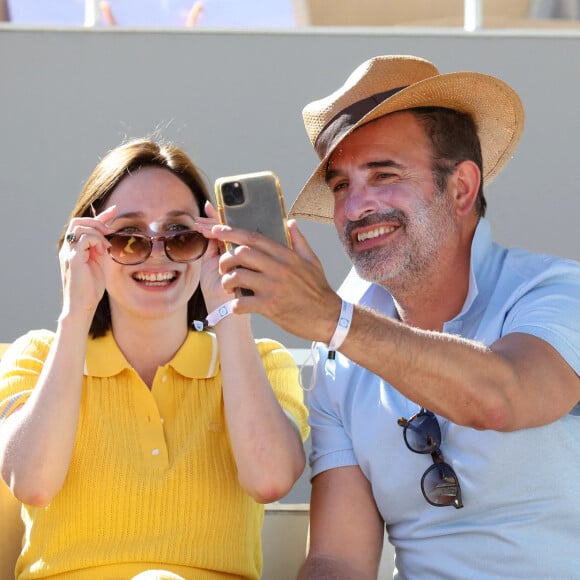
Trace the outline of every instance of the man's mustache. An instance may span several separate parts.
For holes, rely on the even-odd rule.
[[[364,227],[372,226],[380,223],[387,222],[393,223],[397,222],[404,228],[406,227],[409,221],[407,215],[403,211],[396,209],[389,210],[385,210],[368,215],[356,221],[347,221],[343,231],[346,241],[351,240],[351,235],[354,229]]]

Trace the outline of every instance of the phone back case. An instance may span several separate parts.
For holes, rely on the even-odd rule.
[[[290,247],[291,243],[286,225],[286,215],[283,197],[279,181],[276,175],[269,171],[245,174],[219,178],[216,182],[215,187],[217,206],[221,222],[235,227],[258,232],[273,239],[278,242]]]
[[[219,178],[215,184],[216,201],[221,223],[234,227],[258,232],[290,248],[291,243],[286,223],[286,215],[281,187],[277,176],[270,171],[265,171]],[[253,295],[252,290],[241,288],[236,291],[236,295]],[[227,244],[229,251],[233,248],[234,244]]]

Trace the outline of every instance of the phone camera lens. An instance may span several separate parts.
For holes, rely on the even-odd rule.
[[[230,206],[237,205],[241,205],[244,201],[244,194],[242,184],[236,181],[225,183],[222,188],[223,199],[225,204]]]

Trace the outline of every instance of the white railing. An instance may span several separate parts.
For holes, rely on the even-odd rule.
[[[474,31],[482,28],[482,24],[483,0],[464,0],[464,29],[467,31]]]
[[[93,27],[100,22],[99,11],[99,4],[98,0],[85,0],[85,9],[84,26],[89,27]]]

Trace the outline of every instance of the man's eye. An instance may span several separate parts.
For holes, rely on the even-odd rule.
[[[342,182],[337,182],[336,184],[332,184],[331,187],[331,191],[332,189],[333,193],[337,193],[344,190],[349,187],[348,186],[348,182],[344,181]]]

